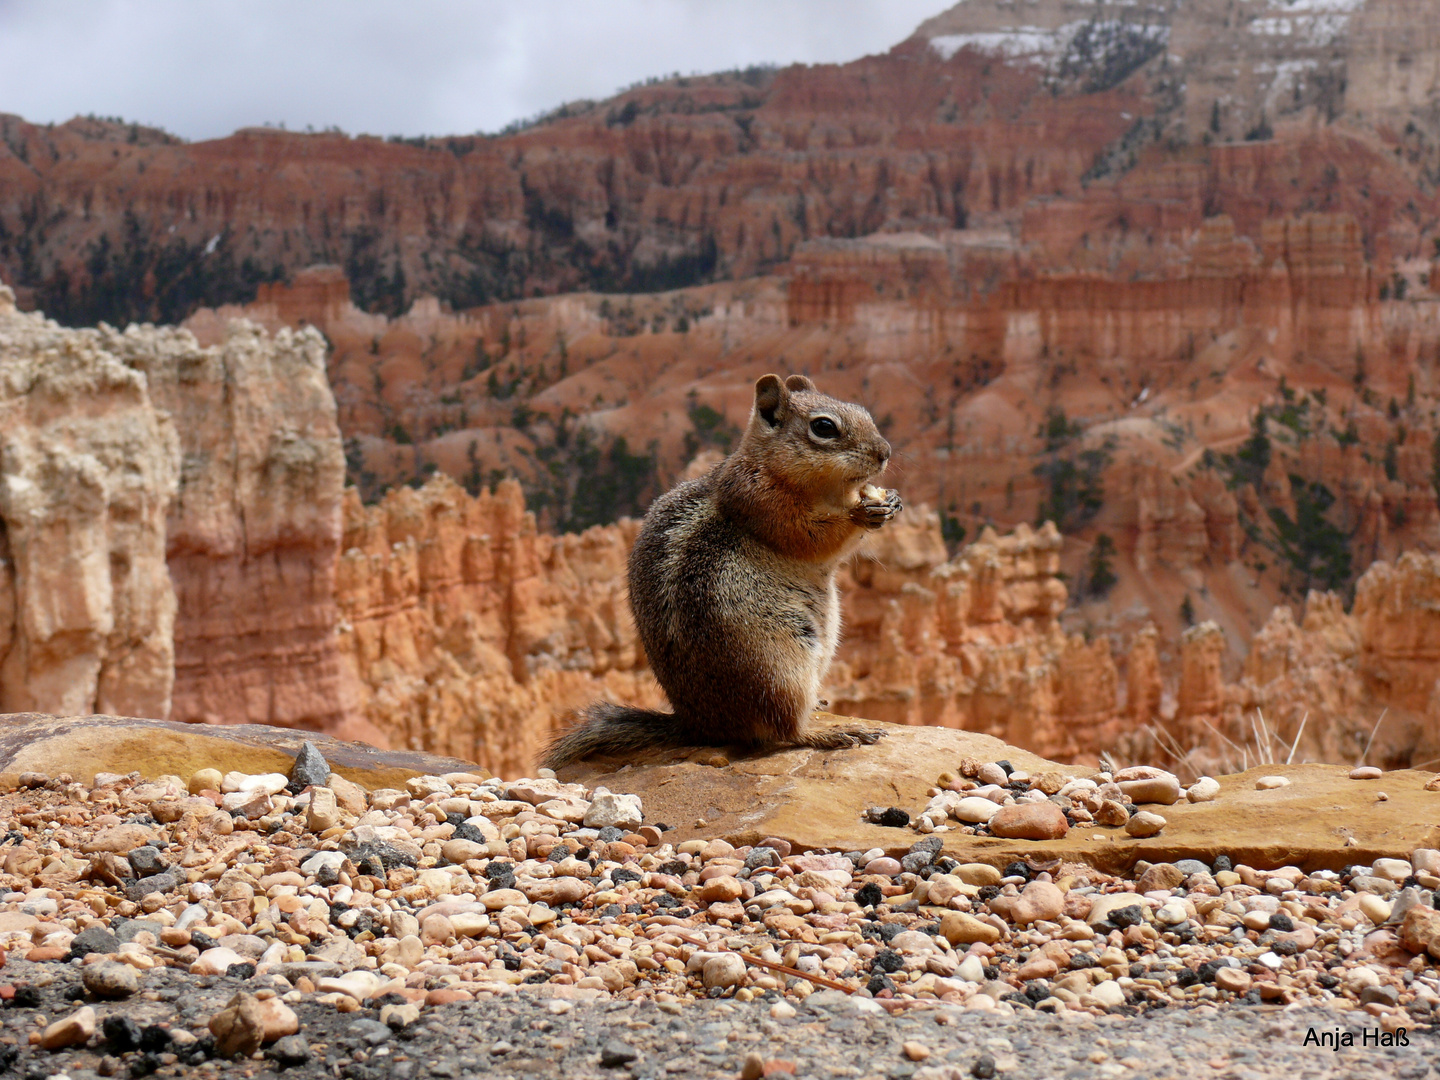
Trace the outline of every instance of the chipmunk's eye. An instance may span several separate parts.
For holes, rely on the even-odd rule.
[[[832,439],[839,436],[840,430],[834,421],[828,417],[821,416],[812,419],[809,426],[811,433],[818,438],[827,439]]]

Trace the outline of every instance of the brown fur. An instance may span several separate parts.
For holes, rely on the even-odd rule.
[[[897,493],[867,498],[860,490],[885,469],[891,450],[864,408],[821,395],[806,377],[766,375],[757,382],[755,402],[744,437],[734,453],[704,477],[677,486],[652,505],[629,560],[630,603],[647,657],[675,712],[669,714],[599,702],[581,712],[580,723],[551,744],[544,763],[553,769],[593,753],[629,754],[644,748],[739,744],[759,748],[802,746],[832,749],[875,741],[882,733],[865,729],[812,731],[807,723],[839,638],[839,609],[833,574],[869,529],[879,528],[901,509]]]

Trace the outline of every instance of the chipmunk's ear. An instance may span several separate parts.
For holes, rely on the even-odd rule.
[[[804,391],[813,391],[816,389],[814,384],[808,377],[801,375],[791,375],[785,381],[786,388],[793,392]]]
[[[775,374],[767,374],[756,382],[754,408],[755,412],[770,428],[777,428],[782,425],[789,410],[790,396],[787,388]]]

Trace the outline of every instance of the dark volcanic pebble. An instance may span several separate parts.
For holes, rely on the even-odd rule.
[[[157,848],[151,845],[145,845],[134,849],[128,853],[128,859],[132,868],[139,877],[148,877],[160,873],[166,869],[168,865]]]
[[[311,1049],[303,1036],[296,1034],[279,1039],[268,1051],[268,1055],[283,1069],[303,1065],[311,1059]]]
[[[290,772],[288,790],[293,793],[299,793],[309,786],[323,785],[328,781],[331,770],[326,760],[318,749],[309,741],[304,741]]]
[[[898,828],[904,828],[910,824],[910,815],[905,809],[890,807],[879,816],[877,823],[885,827]]]
[[[638,1053],[631,1047],[625,1043],[614,1039],[606,1041],[601,1048],[600,1057],[600,1063],[603,1067],[612,1068],[628,1064],[635,1061],[638,1057]]]
[[[101,1024],[101,1031],[111,1053],[122,1054],[130,1051],[140,1046],[143,1033],[141,1026],[130,1018],[120,1015],[110,1015],[105,1017]]]
[[[114,953],[120,944],[115,935],[103,926],[93,925],[80,932],[71,940],[70,953],[71,957],[83,957],[92,953]]]

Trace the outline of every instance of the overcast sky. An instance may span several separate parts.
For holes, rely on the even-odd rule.
[[[952,0],[319,0],[0,0],[0,109],[39,123],[90,113],[153,124],[192,140],[221,136],[243,126],[284,122],[291,130],[335,125],[352,134],[450,134],[497,130],[508,123],[578,98],[599,98],[651,75],[716,71],[758,63],[837,62],[887,50]]]

